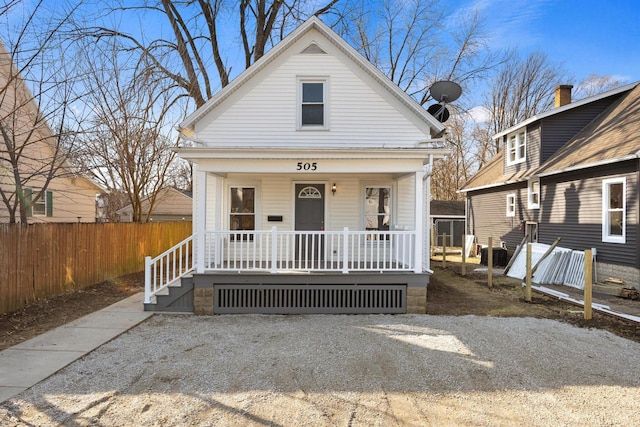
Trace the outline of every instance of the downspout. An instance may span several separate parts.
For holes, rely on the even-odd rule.
[[[423,256],[426,260],[426,270],[429,274],[433,274],[433,271],[430,267],[431,243],[431,233],[432,231],[430,214],[431,184],[431,176],[433,168],[433,154],[430,154],[428,164],[423,166],[424,170],[423,183],[424,184],[425,192],[429,197],[424,197],[425,201],[425,206],[424,210],[426,219],[424,222],[423,227],[426,232],[423,232],[423,238],[425,238],[427,243],[426,247],[427,251]]]

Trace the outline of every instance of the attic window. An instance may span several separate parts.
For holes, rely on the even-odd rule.
[[[304,49],[301,53],[302,54],[325,54],[327,53],[316,44],[312,43]]]
[[[508,135],[507,140],[507,147],[506,151],[507,155],[507,165],[517,164],[526,161],[526,136],[524,130],[519,132]]]
[[[299,99],[298,108],[298,129],[309,130],[324,130],[328,129],[327,105],[327,89],[328,83],[326,79],[305,78],[299,79],[298,92]]]

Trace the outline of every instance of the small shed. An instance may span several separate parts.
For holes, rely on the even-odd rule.
[[[462,247],[462,237],[465,232],[465,202],[461,200],[432,200],[430,203],[430,217],[432,228],[435,232],[435,246],[443,246],[443,234],[447,234],[447,246]]]

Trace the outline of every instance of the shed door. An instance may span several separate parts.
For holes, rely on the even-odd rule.
[[[324,184],[295,184],[295,231],[317,231],[324,230],[324,198],[325,188]],[[299,233],[296,237],[296,259],[310,261],[324,259],[322,238],[315,234]]]

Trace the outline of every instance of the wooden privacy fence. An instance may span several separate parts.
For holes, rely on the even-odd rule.
[[[80,223],[34,224],[25,227],[19,224],[0,224],[0,314],[18,310],[30,302],[94,284],[123,275],[144,270],[144,257],[148,255],[154,256],[173,246],[192,234],[192,222],[132,223]]]

